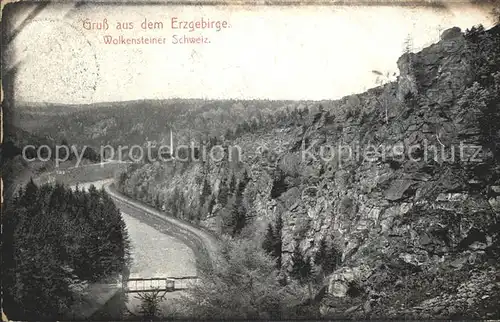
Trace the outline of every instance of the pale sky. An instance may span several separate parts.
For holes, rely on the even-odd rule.
[[[476,8],[462,6],[452,7],[445,11],[429,8],[332,6],[328,7],[308,6],[303,7],[193,6],[95,6],[76,9],[59,4],[49,6],[17,36],[11,48],[14,58],[11,63],[21,62],[15,85],[16,100],[23,101],[69,103],[85,103],[145,99],[189,98],[224,99],[266,99],[311,100],[334,99],[375,86],[375,75],[370,71],[397,72],[396,62],[403,50],[405,38],[411,35],[416,49],[438,41],[439,31],[456,25],[464,29],[480,23],[487,27],[492,26],[487,14]],[[214,20],[227,20],[231,28],[219,31],[177,31],[170,28],[171,17],[187,20],[207,19]],[[103,35],[133,37],[148,36],[165,37],[166,45],[105,45]],[[209,44],[172,45],[172,35],[201,36],[211,39]],[[102,22],[105,17],[109,25],[109,30],[84,30],[83,21],[88,18],[94,22]],[[144,31],[139,28],[144,19],[163,22],[163,29]],[[136,29],[121,31],[114,29],[117,22],[134,22]],[[29,12],[19,15],[19,23]]]

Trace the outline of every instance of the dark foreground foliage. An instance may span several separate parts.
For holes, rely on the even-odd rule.
[[[129,257],[129,241],[125,225],[120,213],[110,198],[103,190],[99,191],[93,186],[88,191],[72,190],[60,185],[45,185],[38,187],[31,180],[3,210],[3,243],[2,247],[3,261],[2,283],[3,299],[3,307],[8,317],[15,320],[52,319],[62,319],[71,317],[78,306],[88,285],[95,283],[105,283],[121,274],[128,265]]]

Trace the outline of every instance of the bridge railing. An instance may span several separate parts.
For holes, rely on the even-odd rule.
[[[182,290],[189,288],[190,284],[198,280],[198,276],[185,276],[183,277],[163,277],[141,278],[131,278],[124,280],[123,285],[124,290],[129,293],[138,292],[162,291],[169,292],[175,291]]]

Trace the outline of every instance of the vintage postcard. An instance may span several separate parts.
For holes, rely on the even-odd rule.
[[[277,1],[241,2],[55,2],[21,1],[2,4],[2,135],[1,154],[2,202],[2,320],[25,321],[213,319],[276,320],[305,319],[500,319],[500,3],[496,1],[310,1],[305,3]]]

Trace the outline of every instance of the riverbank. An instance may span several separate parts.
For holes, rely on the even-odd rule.
[[[125,222],[131,243],[131,247],[132,263],[130,269],[130,277],[141,277],[143,278],[172,276],[177,277],[196,275],[196,262],[195,255],[192,249],[178,239],[166,233],[163,229],[162,223],[153,223],[146,220],[141,220],[140,214],[132,208],[125,210],[119,207],[121,211],[122,217]],[[127,294],[126,299],[126,308],[134,314],[139,314],[138,309],[141,302],[136,294]],[[105,179],[92,182],[83,183],[78,185],[79,189],[87,190],[93,184],[98,190],[111,183],[113,179]],[[110,309],[100,309],[98,316],[109,317],[107,311],[116,311],[116,307],[120,304],[116,301],[117,294],[104,306]],[[179,297],[185,292],[177,291],[166,294],[165,302]],[[70,187],[75,189],[76,185]]]

